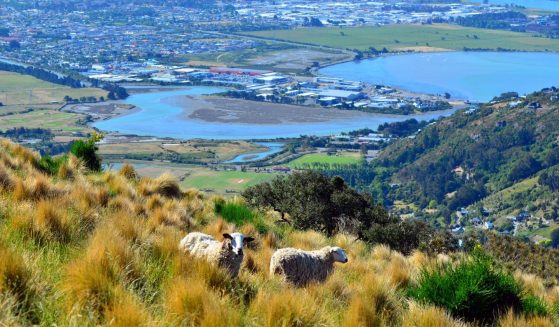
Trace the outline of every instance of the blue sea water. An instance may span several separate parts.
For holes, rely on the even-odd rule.
[[[389,56],[355,62],[349,62],[327,67],[319,71],[323,75],[392,86],[415,92],[434,94],[450,93],[454,98],[480,102],[487,101],[504,92],[515,91],[521,94],[529,93],[551,86],[559,86],[559,53],[505,52],[442,52],[440,53],[426,53]]]
[[[512,4],[525,7],[527,8],[548,10],[551,11],[559,11],[559,1],[549,0],[489,0],[488,4],[499,5],[507,5]],[[477,3],[483,3],[483,0],[469,0]]]

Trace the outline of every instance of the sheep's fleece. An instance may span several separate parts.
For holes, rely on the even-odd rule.
[[[181,250],[190,253],[193,257],[200,258],[204,258],[214,264],[227,270],[231,277],[237,277],[244,256],[243,251],[243,246],[249,242],[253,241],[253,237],[247,237],[240,233],[223,234],[224,238],[222,242],[215,240],[212,236],[202,233],[196,232],[192,232],[182,239],[179,246]]]
[[[299,287],[304,286],[313,281],[321,282],[325,281],[333,269],[334,262],[346,263],[348,259],[344,250],[338,247],[326,247],[315,251],[305,251],[293,248],[285,248],[275,251],[271,258],[270,267],[270,275],[282,275],[287,282]]]

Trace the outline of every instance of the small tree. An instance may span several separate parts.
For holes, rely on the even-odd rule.
[[[103,135],[98,133],[94,133],[88,140],[79,140],[73,143],[70,152],[71,153],[83,161],[86,167],[87,168],[93,171],[101,171],[101,160],[98,156],[96,152],[98,149],[96,143],[100,141],[103,137]]]
[[[340,177],[331,178],[314,171],[305,171],[307,172],[296,173],[285,178],[278,177],[271,182],[259,184],[246,190],[243,195],[248,201],[250,205],[257,207],[271,208],[280,213],[282,221],[287,222],[299,229],[311,229],[321,231],[331,235],[341,229],[353,232],[358,228],[352,228],[370,220],[374,213],[372,202],[370,198],[348,187]],[[290,216],[289,220],[286,215]]]

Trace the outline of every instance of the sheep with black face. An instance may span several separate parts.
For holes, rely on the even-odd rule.
[[[179,248],[183,251],[187,252],[195,258],[204,258],[209,262],[227,270],[230,276],[234,278],[238,275],[244,256],[243,247],[255,239],[240,233],[223,233],[223,240],[219,242],[211,236],[200,232],[192,232],[185,236],[180,242]]]

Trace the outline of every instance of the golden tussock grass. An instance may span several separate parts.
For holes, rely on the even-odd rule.
[[[466,327],[466,324],[458,320],[456,320],[445,311],[435,306],[424,306],[410,300],[407,311],[403,315],[402,327]]]
[[[73,170],[76,174],[82,175],[86,170],[83,161],[79,159],[79,158],[72,154],[69,154],[69,155],[67,163],[69,168]]]
[[[408,258],[408,262],[413,266],[415,270],[420,270],[426,267],[430,260],[426,254],[420,251],[416,250],[412,252]]]
[[[112,194],[117,194],[125,196],[131,199],[136,199],[138,195],[134,187],[129,180],[122,176],[118,174],[110,173],[105,173],[103,180]]]
[[[127,293],[124,293],[116,298],[114,301],[105,308],[104,313],[107,322],[109,326],[122,327],[153,326],[154,322],[150,321],[150,317],[146,310],[134,297]]]
[[[64,202],[49,200],[42,200],[35,205],[31,206],[20,206],[10,220],[10,226],[15,230],[21,231],[24,235],[41,243],[49,241],[68,242],[80,232],[79,221],[70,215],[64,209]]]
[[[66,163],[62,163],[59,168],[57,172],[57,177],[61,179],[66,180],[73,179],[75,175],[75,173],[73,169]]]
[[[97,230],[89,242],[85,255],[69,264],[66,269],[66,277],[64,281],[64,290],[68,296],[67,308],[73,308],[77,306],[85,310],[92,310],[100,316],[108,308],[113,308],[117,301],[126,295],[123,286],[127,285],[137,277],[137,263],[133,252],[124,238],[117,233],[111,226],[106,225]]]
[[[131,216],[136,214],[135,207],[135,203],[125,196],[119,195],[118,196],[111,198],[107,204],[107,207],[112,210],[118,212],[118,211],[122,211],[126,212]]]
[[[100,267],[110,275],[114,277],[128,273],[134,266],[134,253],[126,239],[122,236],[109,224],[96,228],[95,232],[89,243],[86,252],[85,260],[92,264]]]
[[[22,257],[0,243],[0,293],[9,293],[18,299],[22,299],[29,295],[30,289],[31,272],[26,265]]]
[[[134,167],[131,165],[127,163],[126,163],[122,165],[121,168],[118,173],[122,176],[128,179],[129,180],[134,180],[138,178],[138,175]]]
[[[148,215],[148,224],[151,229],[154,230],[162,226],[173,226],[180,230],[187,230],[194,224],[192,220],[188,215],[185,210],[181,208],[174,205],[166,205],[162,207],[152,210]],[[173,204],[168,202],[167,204]]]
[[[345,315],[343,326],[392,326],[398,323],[403,311],[402,304],[402,300],[394,288],[390,286],[390,282],[382,277],[377,277],[371,274],[364,276],[356,290],[358,295],[353,297]]]
[[[175,277],[169,284],[165,296],[166,307],[171,320],[180,325],[205,326],[211,327],[226,326],[238,326],[241,320],[241,315],[239,311],[234,309],[232,303],[227,298],[220,295],[208,288],[202,281],[193,278],[179,277]]]
[[[145,210],[148,211],[153,211],[162,207],[164,203],[165,202],[161,196],[157,195],[155,195],[148,197],[146,202],[145,200]]]
[[[332,308],[336,308],[340,310],[347,308],[351,300],[356,296],[357,292],[354,288],[348,287],[348,282],[344,273],[340,269],[336,269],[330,278],[323,284],[317,283],[312,283],[306,287],[309,293],[316,299],[321,299],[329,309],[326,311],[332,311]]]
[[[10,169],[14,170],[18,168],[17,164],[14,158],[10,156],[9,156],[5,153],[0,153],[0,163],[7,168]]]
[[[497,325],[500,327],[550,327],[557,326],[549,318],[543,317],[534,317],[528,318],[516,315],[510,310],[505,316],[501,318]]]
[[[296,290],[288,288],[279,293],[267,293],[260,292],[251,304],[249,310],[249,314],[254,321],[256,326],[278,327],[291,326],[309,327],[313,326],[325,326],[333,323],[328,320],[329,315],[320,307],[313,296],[309,295],[305,289]]]
[[[46,239],[62,241],[68,241],[71,236],[73,227],[71,219],[66,213],[61,210],[61,204],[63,208],[63,204],[58,201],[45,201],[43,200],[37,204],[34,220],[34,228],[41,237]]]
[[[540,298],[544,298],[547,294],[543,279],[540,278],[533,274],[525,274],[517,270],[514,275],[515,279],[520,283],[527,292]]]
[[[111,215],[109,219],[109,223],[119,235],[123,237],[127,241],[131,243],[139,243],[146,238],[146,232],[145,221],[132,218],[129,211],[118,211]]]
[[[199,200],[203,200],[204,198],[204,194],[198,190],[197,189],[189,188],[184,191],[184,199],[188,201],[192,201],[196,199]]]
[[[28,200],[32,200],[43,199],[51,197],[58,195],[55,189],[51,185],[51,183],[47,177],[39,173],[35,173],[34,175],[24,180],[20,178],[16,178],[14,188],[13,194],[15,199],[19,201]]]
[[[182,197],[182,192],[179,185],[174,176],[169,173],[165,173],[160,176],[154,179],[143,179],[140,181],[139,190],[143,195],[147,195],[158,194],[165,197],[172,198],[178,198]]]
[[[218,218],[217,220],[212,223],[207,225],[203,228],[203,232],[208,234],[211,235],[218,240],[220,240],[223,238],[222,234],[226,232],[231,232],[233,228],[233,227],[224,220],[222,218]]]
[[[159,325],[164,326],[403,326],[466,326],[442,309],[412,302],[405,296],[407,286],[415,283],[419,271],[441,263],[453,264],[461,258],[455,255],[435,257],[416,251],[407,257],[382,245],[370,246],[350,235],[339,235],[329,238],[319,232],[294,230],[287,225],[275,224],[277,213],[259,213],[259,224],[246,223],[234,226],[215,214],[215,202],[224,200],[192,189],[182,193],[175,180],[168,175],[155,180],[135,178],[128,172],[83,173],[82,163],[71,155],[64,172],[58,172],[57,176],[46,176],[33,166],[34,153],[8,145],[18,153],[25,153],[23,158],[12,155],[13,151],[0,151],[0,180],[10,179],[10,189],[0,187],[0,236],[7,241],[0,243],[0,311],[1,319],[27,325],[32,322],[17,316],[15,294],[24,294],[33,308],[39,308],[46,319],[37,324],[88,326],[106,325],[123,326]],[[315,250],[328,245],[343,247],[350,258],[347,264],[336,263],[332,275],[323,283],[314,283],[298,290],[286,284],[278,277],[269,275],[270,258],[277,248],[288,247]],[[202,231],[222,241],[222,233],[239,231],[257,238],[245,251],[245,258],[238,278],[233,279],[223,270],[203,260],[192,258],[178,249],[179,241],[190,231]],[[526,287],[526,292],[542,298],[550,308],[559,301],[559,289],[548,288],[535,276],[518,273],[515,277]],[[501,326],[551,326],[555,318],[527,317],[510,313],[501,318]],[[230,203],[243,203],[243,198],[233,198]],[[35,242],[26,236],[32,236],[44,242]]]
[[[14,182],[12,178],[8,172],[6,167],[2,164],[0,164],[0,190],[4,189],[5,190],[11,190],[14,185]]]
[[[268,232],[261,238],[261,242],[260,242],[262,246],[268,248],[273,249],[277,248],[279,244],[279,240],[277,235],[274,235],[276,234],[272,232]]]
[[[176,230],[175,228],[159,228],[157,232],[150,235],[147,242],[156,255],[163,258],[170,259],[176,257],[180,257],[178,245],[180,241],[184,236],[182,232]]]
[[[287,236],[287,240],[291,245],[293,247],[300,248],[306,250],[318,249],[324,246],[324,244],[327,244],[325,235],[318,232],[312,231],[294,231]]]
[[[34,168],[38,168],[39,155],[29,149],[22,146],[18,144],[13,144],[10,146],[8,146],[8,152],[14,157],[22,161],[19,166],[28,165]]]
[[[391,285],[397,288],[401,288],[405,287],[410,283],[412,275],[412,267],[404,256],[399,253],[392,256],[385,270],[385,275],[387,275],[390,281]]]
[[[392,251],[388,246],[384,245],[375,245],[372,250],[370,255],[371,259],[375,260],[376,261],[389,261],[392,254]]]

